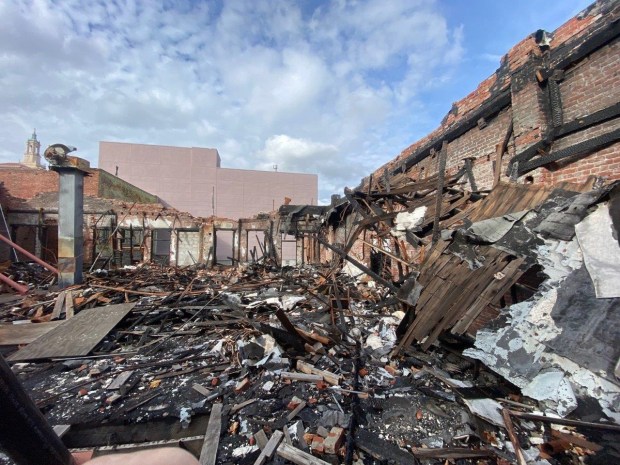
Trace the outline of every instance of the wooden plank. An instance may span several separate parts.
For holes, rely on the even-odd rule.
[[[422,346],[426,350],[434,342],[441,333],[456,323],[475,301],[477,298],[488,286],[494,280],[493,275],[498,269],[496,265],[496,256],[491,259],[490,254],[487,253],[487,259],[491,261],[488,265],[473,272],[466,281],[459,286],[460,290],[460,294],[447,303],[444,318],[434,326],[428,337]]]
[[[55,304],[52,314],[52,320],[54,320],[60,318],[60,316],[64,308],[65,299],[65,295],[66,295],[65,291],[61,291],[58,295]]]
[[[331,343],[331,340],[327,337],[321,335],[315,332],[311,332],[305,331],[297,327],[295,327],[298,333],[299,333],[308,338],[318,342],[324,345],[327,345]]]
[[[256,399],[253,399],[247,400],[238,404],[233,405],[233,406],[230,410],[230,414],[234,414],[236,413],[245,407],[252,404],[259,400],[255,398]]]
[[[499,217],[509,213],[531,209],[541,204],[546,200],[553,189],[539,186],[540,185],[522,185],[506,184],[500,182],[487,197],[476,203],[474,207],[458,214],[451,220],[466,218],[474,222],[494,217]]]
[[[497,186],[500,182],[502,167],[502,162],[504,151],[504,147],[499,144],[496,147],[496,158],[495,163],[494,178],[493,187]]]
[[[65,319],[67,320],[73,317],[74,315],[74,304],[72,291],[67,291],[65,297]]]
[[[268,439],[263,429],[259,429],[254,435],[254,437],[258,446],[260,450],[263,450],[266,446],[268,442]]]
[[[193,384],[192,387],[194,390],[207,397],[210,395],[211,395],[211,390],[210,390],[199,384]]]
[[[216,461],[221,431],[221,423],[222,403],[213,404],[207,428],[205,433],[205,437],[201,451],[199,461],[200,465],[215,465]]]
[[[597,452],[604,448],[600,445],[590,441],[584,438],[577,436],[574,434],[570,434],[555,430],[556,429],[551,429],[551,434],[554,438],[559,439],[565,440],[577,446],[585,448]]]
[[[263,465],[267,460],[271,458],[281,442],[284,435],[282,431],[276,430],[271,437],[267,443],[254,463],[254,465]]]
[[[507,432],[513,446],[514,452],[516,456],[518,465],[527,465],[527,461],[523,452],[520,446],[519,441],[515,432],[513,424],[510,415],[510,411],[504,408],[502,411],[502,414]]]
[[[298,414],[305,408],[307,404],[306,401],[303,401],[297,405],[287,416],[287,421],[291,421]]]
[[[285,313],[283,309],[279,308],[276,312],[276,316],[284,328],[294,337],[303,342],[312,342],[312,340],[306,337],[301,333],[297,331],[295,327],[288,318]]]
[[[481,246],[479,252],[486,257],[484,266],[475,270],[470,270],[466,263],[457,258],[451,258],[439,269],[431,266],[424,270],[420,279],[421,283],[429,278],[428,270],[438,273],[432,276],[424,289],[416,306],[418,312],[415,319],[408,328],[397,349],[400,350],[415,340],[421,341],[426,338],[422,348],[427,348],[441,333],[459,322],[466,314],[467,327],[487,303],[492,303],[501,297],[514,282],[522,272],[519,268],[523,260],[518,259],[508,263],[506,253],[487,246]],[[505,276],[502,280],[495,279],[494,275],[500,271],[504,272]]]
[[[136,452],[140,451],[157,449],[165,447],[182,448],[193,454],[198,449],[204,440],[204,435],[198,435],[196,436],[190,436],[179,439],[169,439],[136,443],[130,443],[116,444],[104,446],[97,446],[94,455],[97,457],[106,456],[115,454]],[[142,460],[147,465],[153,463]],[[82,461],[76,463],[85,463]],[[74,456],[75,459],[75,451]]]
[[[448,325],[454,324],[460,317],[475,301],[482,292],[495,280],[494,275],[495,273],[504,269],[505,264],[500,262],[504,254],[495,248],[489,247],[482,252],[486,259],[483,266],[471,272],[467,279],[462,284],[461,289],[462,295],[458,296],[448,309],[451,317],[444,322]],[[458,308],[454,309],[455,305]]]
[[[591,422],[552,417],[524,412],[510,410],[509,412],[512,417],[529,420],[547,422],[553,424],[555,424],[587,428],[602,429],[612,431],[620,431],[620,425],[608,423]]]
[[[472,272],[464,262],[459,261],[446,270],[449,274],[444,277],[446,278],[438,292],[427,304],[422,307],[418,306],[421,310],[411,326],[413,329],[413,335],[419,341],[423,340],[445,315],[451,305],[452,301],[460,296],[462,291],[461,286],[470,276]]]
[[[413,455],[420,459],[435,459],[454,460],[464,458],[477,458],[494,457],[496,454],[491,449],[475,449],[452,447],[454,448],[438,448],[432,449],[416,448],[412,448]]]
[[[495,279],[483,292],[479,294],[476,300],[461,317],[461,319],[452,327],[452,332],[456,334],[463,334],[483,310],[486,306],[494,303],[500,299],[520,277],[524,273],[520,268],[524,261],[522,258],[517,258],[511,262],[501,271],[505,276],[500,280]]]
[[[49,322],[18,324],[4,324],[0,325],[0,346],[19,345],[30,343],[63,323],[62,321],[51,321]]]
[[[288,430],[288,428],[284,428],[283,431],[284,435],[283,442],[290,445],[293,445],[292,439]]]
[[[129,370],[121,373],[115,378],[112,381],[109,385],[108,384],[107,390],[118,390],[131,376],[134,372],[136,370]]]
[[[8,360],[13,362],[54,358],[85,356],[132,310],[136,303],[121,304],[84,310],[37,339],[24,348],[11,355]]]
[[[336,386],[340,384],[340,376],[335,374],[328,371],[318,369],[312,365],[301,360],[298,360],[296,366],[297,370],[310,375],[317,375],[323,377],[324,381],[328,383]]]
[[[437,326],[428,338],[429,342],[435,340],[441,332],[451,327],[465,326],[466,329],[486,306],[499,300],[519,277],[523,273],[519,269],[524,260],[517,258],[510,262],[506,253],[491,248],[486,252],[487,262],[485,266],[475,271],[462,287],[463,298],[454,303],[448,311],[447,316],[442,322],[441,326]],[[496,279],[495,275],[501,271],[504,275],[503,279]],[[456,332],[453,327],[452,332]]]
[[[324,377],[320,375],[300,373],[286,372],[281,372],[281,378],[297,381],[313,382],[314,383],[318,382],[323,381]]]
[[[513,133],[513,121],[511,117],[505,134],[502,141],[497,145],[496,150],[496,162],[493,187],[497,186],[499,184],[501,175],[502,167],[502,161],[503,155],[507,150],[510,139]]]
[[[285,443],[281,443],[276,452],[277,455],[298,465],[329,465],[329,463],[318,458],[312,455]]]

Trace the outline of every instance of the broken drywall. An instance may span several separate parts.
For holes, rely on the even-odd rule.
[[[507,324],[497,329],[486,328],[478,331],[474,348],[466,350],[463,354],[477,359],[522,389],[525,394],[542,402],[549,410],[562,416],[569,414],[577,405],[575,395],[596,398],[605,414],[620,423],[620,387],[613,382],[613,368],[605,370],[591,360],[614,360],[617,350],[613,341],[601,344],[595,333],[587,330],[595,326],[591,319],[600,319],[600,314],[616,316],[619,312],[601,311],[597,315],[598,307],[589,304],[602,301],[596,298],[593,289],[578,279],[583,265],[583,255],[576,237],[569,241],[548,240],[536,249],[537,260],[548,278],[541,287],[541,291],[529,300],[512,305],[506,309]],[[586,360],[579,357],[579,351],[591,349]],[[618,299],[608,299],[613,303],[618,304]],[[578,294],[579,299],[567,298]],[[567,312],[573,318],[566,318]]]
[[[427,206],[422,206],[415,209],[411,212],[399,212],[394,220],[394,228],[392,228],[391,233],[394,237],[403,237],[406,235],[406,231],[418,231],[424,220],[427,209]]]
[[[592,279],[596,293],[597,298],[607,298],[620,297],[620,265],[620,246],[613,236],[614,228],[607,204],[600,204],[596,210],[575,227],[579,244],[583,252],[585,265]]]

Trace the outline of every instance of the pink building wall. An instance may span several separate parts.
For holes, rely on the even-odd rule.
[[[165,146],[101,141],[99,147],[99,167],[114,174],[118,166],[118,177],[157,196],[164,202],[182,211],[186,211],[195,216],[214,216],[235,219],[252,217],[260,211],[268,212],[278,208],[284,201],[285,196],[291,198],[293,204],[316,204],[318,196],[318,175],[309,174],[261,171],[220,168],[220,158],[216,149]]]

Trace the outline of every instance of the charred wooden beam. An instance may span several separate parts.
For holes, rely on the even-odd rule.
[[[608,146],[620,140],[620,129],[617,129],[601,135],[556,151],[550,153],[529,161],[518,164],[518,175],[520,176],[530,171],[546,164],[570,157],[576,157],[583,156]]]
[[[435,243],[439,238],[440,233],[439,226],[439,222],[441,215],[441,208],[442,204],[445,175],[445,171],[447,158],[448,142],[444,140],[439,157],[438,177],[437,184],[436,194],[435,215],[433,223],[433,227],[432,242]]]
[[[323,239],[319,237],[317,238],[319,243],[324,246],[331,250],[363,271],[374,279],[381,284],[389,288],[391,291],[396,292],[398,289],[394,284],[386,280],[366,266],[353,258],[338,248],[333,246]]]

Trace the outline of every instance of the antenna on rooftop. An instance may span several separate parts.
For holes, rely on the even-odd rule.
[[[273,166],[274,171],[277,172],[278,170],[278,166],[279,165],[275,164]]]

